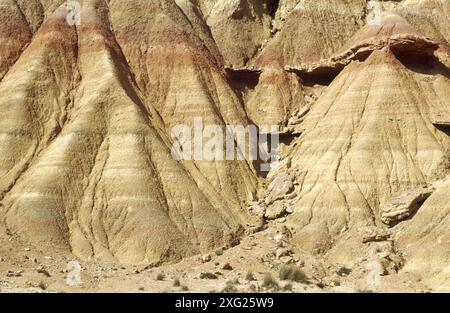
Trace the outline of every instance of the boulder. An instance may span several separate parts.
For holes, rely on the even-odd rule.
[[[430,196],[435,190],[433,187],[421,187],[410,190],[399,196],[395,197],[391,199],[382,207],[381,214],[381,221],[387,225],[392,226],[410,217],[415,214],[420,207]]]
[[[276,202],[267,209],[264,216],[265,216],[266,219],[270,220],[274,220],[279,218],[283,216],[286,212],[286,208],[284,204],[280,202]]]

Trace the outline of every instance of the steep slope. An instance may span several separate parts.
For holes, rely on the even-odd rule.
[[[422,34],[432,39],[448,44],[450,43],[450,26],[448,22],[450,13],[450,2],[445,0],[407,0],[400,3],[393,11],[394,12],[402,16]]]
[[[236,199],[224,200],[216,192],[198,169],[188,165],[189,170],[171,158],[169,140],[151,124],[159,125],[158,118],[149,113],[135,89],[132,76],[109,27],[107,3],[101,0],[83,2],[83,24],[76,30],[65,23],[65,15],[58,11],[41,27],[40,34],[44,39],[30,46],[11,71],[10,80],[2,81],[1,88],[14,90],[14,84],[24,84],[12,75],[34,64],[35,71],[40,73],[39,79],[31,77],[27,90],[44,90],[45,104],[38,108],[40,94],[36,92],[33,102],[27,105],[27,93],[15,94],[22,106],[2,104],[11,108],[1,120],[9,125],[4,126],[5,138],[2,143],[7,161],[1,163],[13,167],[18,178],[7,190],[3,202],[5,221],[10,230],[31,242],[49,248],[71,249],[76,255],[85,258],[95,257],[104,260],[115,260],[127,263],[146,263],[178,260],[182,257],[210,250],[233,242],[249,219]],[[57,118],[52,117],[50,103],[58,104],[57,99],[62,100],[69,115]],[[68,86],[70,90],[78,79],[76,74],[78,66],[81,80],[72,98],[52,88]],[[62,53],[68,65],[57,64],[61,78],[53,66]],[[44,56],[51,57],[53,62],[49,64],[37,62]],[[10,134],[11,124],[20,129],[16,134]],[[224,193],[233,188],[222,181]],[[29,116],[37,111],[40,115],[49,111],[48,116]],[[19,155],[25,160],[15,163]],[[73,103],[67,104],[65,99],[73,99]],[[38,84],[49,81],[49,86]],[[73,59],[67,58],[72,51]],[[35,127],[27,132],[27,127]],[[4,168],[9,175],[10,169]],[[55,125],[55,119],[61,123]]]
[[[66,24],[64,19],[65,11],[58,11],[40,30],[17,62],[9,71],[0,84],[0,91],[2,95],[0,102],[2,109],[0,115],[0,121],[2,137],[0,148],[2,161],[0,167],[1,178],[0,185],[0,194],[2,198],[5,192],[9,190],[36,157],[54,138],[60,131],[66,119],[72,103],[72,97],[71,93],[77,82],[76,58],[77,50],[77,37],[75,31]]]
[[[445,59],[448,54],[446,46],[438,42],[428,39],[421,34],[401,16],[391,13],[386,13],[377,19],[376,23],[369,23],[363,27],[350,38],[346,44],[329,58],[323,59],[318,62],[298,64],[294,66],[286,66],[286,70],[308,76],[313,79],[317,79],[335,76],[353,60],[358,60],[363,61],[374,51],[389,46],[392,51],[404,59],[408,59],[417,63],[419,59],[427,59],[436,54],[440,58],[442,62],[446,63]]]
[[[286,72],[280,64],[274,64],[264,68],[259,78],[257,86],[246,95],[245,100],[245,107],[250,119],[257,125],[283,125],[291,115],[305,105],[305,95],[301,82],[295,74]]]
[[[429,285],[436,286],[436,290],[447,290],[450,283],[449,279],[450,245],[450,210],[449,206],[450,200],[450,181],[448,180],[442,184],[420,208],[418,212],[413,219],[398,227],[396,238],[399,247],[404,249],[407,260],[404,271],[413,271],[421,274]]]
[[[432,69],[428,74],[417,74],[400,63],[389,49],[374,52],[364,63],[355,62],[348,66],[333,82],[313,107],[302,126],[306,130],[292,154],[292,171],[299,182],[299,198],[289,224],[298,230],[295,238],[300,247],[322,252],[330,247],[334,237],[349,229],[356,235],[352,238],[357,241],[356,229],[379,222],[379,206],[393,194],[431,181],[445,175],[448,165],[449,138],[433,126],[432,117],[437,110],[448,116],[449,105],[448,100],[443,94],[450,86],[449,76],[445,72],[434,76]],[[346,259],[351,256],[341,249],[339,257]],[[352,241],[347,248],[357,244]]]
[[[252,57],[257,53],[260,46],[270,37],[271,23],[271,14],[275,13],[277,9],[276,5],[277,1],[271,0],[200,0],[199,3],[211,31],[218,46],[226,61],[226,66],[238,68],[245,66]]]
[[[195,30],[174,2],[164,1],[141,2],[132,4],[128,1],[111,2],[111,19],[117,39],[135,75],[137,84],[143,95],[145,105],[149,111],[155,110],[162,120],[165,131],[169,135],[173,126],[186,125],[193,129],[194,118],[201,117],[204,125],[219,125],[224,129],[226,125],[241,125],[245,127],[249,122],[242,103],[230,86],[224,71],[220,68],[218,58],[211,53],[196,34]],[[255,193],[256,180],[251,165],[247,162],[231,162],[216,160],[214,162],[197,160],[189,163],[190,167],[197,168],[222,197],[233,208],[239,206]],[[129,15],[137,21],[135,25],[129,26]],[[242,211],[236,210],[236,214],[240,215]]]
[[[285,65],[294,65],[302,63],[316,61],[329,56],[340,48],[364,23],[364,17],[366,6],[366,1],[356,0],[334,1],[319,1],[301,0],[288,16],[281,30],[267,44],[254,62],[255,66],[259,68],[264,67],[264,65],[276,61]]]
[[[199,259],[187,257],[238,244],[247,232],[262,232],[245,238],[240,245],[201,265],[201,270],[216,270],[216,260],[230,260],[241,266],[242,255],[249,251],[241,270],[273,271],[285,263],[296,263],[311,275],[310,288],[331,288],[338,269],[346,266],[354,271],[346,280],[360,279],[366,287],[366,264],[374,261],[385,276],[382,281],[405,287],[410,278],[422,279],[407,288],[449,289],[449,181],[436,183],[450,174],[450,61],[449,30],[450,0],[365,1],[361,0],[85,0],[81,3],[81,25],[71,26],[66,22],[68,4],[63,0],[0,0],[0,159],[0,241],[9,243],[1,250],[15,266],[24,248],[66,259],[74,257],[98,267],[103,261],[146,266],[187,260],[180,268],[198,267]],[[257,162],[195,159],[176,161],[170,150],[179,137],[172,132],[175,126],[186,126],[192,130],[200,117],[203,126],[216,125],[223,131],[229,125],[281,125],[281,161],[279,167],[269,173],[258,172]],[[192,271],[187,274],[196,281],[199,273]],[[17,243],[17,251],[7,252]]]
[[[365,6],[364,1],[352,0],[350,1],[280,1],[275,17],[272,23],[274,27],[273,36],[268,42],[264,44],[259,54],[252,60],[251,65],[262,72],[256,88],[248,93],[245,98],[246,109],[253,122],[260,125],[272,124],[279,125],[285,125],[292,114],[305,106],[305,91],[300,80],[293,74],[285,71],[285,65],[296,65],[307,62],[317,61],[330,55],[343,45],[345,41],[362,26]]]
[[[2,0],[0,3],[0,16],[3,24],[0,27],[0,81],[6,73],[9,68],[19,56],[25,46],[31,40],[31,31],[28,26],[27,22],[20,10],[20,8],[14,0]]]

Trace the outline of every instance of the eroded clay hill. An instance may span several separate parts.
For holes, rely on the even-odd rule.
[[[450,153],[450,21],[450,0],[365,1],[255,0],[80,0],[81,24],[72,26],[66,21],[67,5],[62,1],[40,1],[0,0],[0,215],[6,229],[20,239],[45,249],[55,249],[84,258],[136,264],[176,261],[220,247],[234,245],[249,230],[282,218],[293,234],[292,243],[296,250],[321,255],[331,262],[353,266],[357,259],[385,262],[376,244],[389,241],[388,255],[402,256],[395,268],[420,273],[431,286],[449,286],[450,242],[449,195]],[[250,161],[175,161],[171,155],[171,128],[182,123],[192,126],[194,117],[201,117],[206,125],[280,125],[282,132],[282,164],[263,179]]]

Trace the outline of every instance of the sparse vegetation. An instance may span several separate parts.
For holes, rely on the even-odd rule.
[[[180,287],[181,285],[179,278],[175,278],[173,282],[173,286],[176,287]]]
[[[218,257],[219,256],[223,255],[224,252],[222,248],[218,249],[215,251],[215,253]]]
[[[165,274],[162,272],[161,272],[157,274],[156,280],[161,281],[163,281],[165,278]]]
[[[216,274],[209,272],[204,272],[200,274],[200,278],[203,279],[208,279],[212,280],[214,279],[218,279],[218,276]]]
[[[248,271],[246,275],[246,280],[249,281],[254,281],[256,280],[253,273],[254,272]]]
[[[40,282],[38,285],[39,288],[43,290],[46,290],[47,289],[47,285],[43,282]]]
[[[297,282],[305,283],[307,282],[307,278],[305,273],[298,266],[292,265],[283,265],[280,267],[279,274],[279,278],[282,280],[287,280]]]
[[[283,290],[286,291],[292,291],[293,289],[293,287],[291,283],[287,283],[287,284],[283,286]]]
[[[232,281],[228,281],[227,280],[226,285],[222,291],[222,293],[233,293],[237,292],[237,288],[233,285],[236,284]]]
[[[188,291],[189,289],[186,285],[182,285],[181,288],[182,291]]]
[[[233,268],[229,263],[225,263],[222,268],[223,270],[227,270],[228,271],[233,270]]]
[[[268,273],[267,272],[264,276],[263,280],[263,284],[262,286],[266,288],[279,289],[279,285],[277,281],[273,276],[272,274]]]
[[[343,277],[348,276],[352,271],[353,270],[344,266],[338,269],[336,273],[340,276]]]
[[[37,268],[36,271],[41,274],[45,275],[47,277],[51,277],[51,275],[48,271],[48,270],[43,267],[39,267],[41,268]]]

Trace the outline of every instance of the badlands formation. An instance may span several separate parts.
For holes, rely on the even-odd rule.
[[[450,291],[450,0],[369,1],[365,0],[129,0],[0,0],[0,291],[222,291],[326,291],[404,291],[423,292]],[[252,160],[175,160],[170,152],[175,140],[170,131],[179,124],[191,125],[200,116],[205,125],[277,125],[280,129],[280,163],[268,173],[262,173]],[[288,284],[278,270],[292,266],[305,277]],[[274,275],[279,283],[264,284],[263,276]],[[67,280],[78,269],[79,282]],[[80,23],[69,23],[74,14],[81,17]]]

